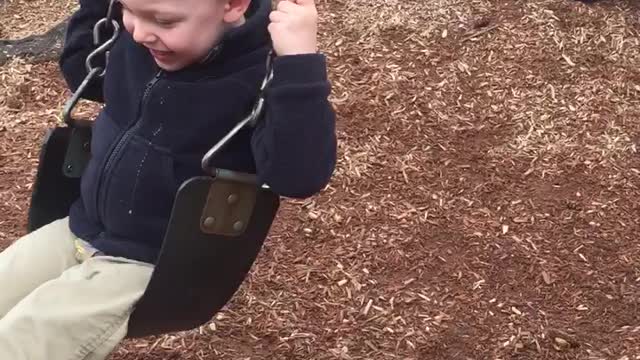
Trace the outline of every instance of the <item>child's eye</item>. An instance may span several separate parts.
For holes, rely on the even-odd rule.
[[[176,22],[175,20],[165,19],[160,19],[156,18],[155,21],[158,25],[165,27],[170,27],[176,24]]]

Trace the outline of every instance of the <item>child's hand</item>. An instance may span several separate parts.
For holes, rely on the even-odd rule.
[[[315,0],[281,0],[277,5],[276,10],[272,11],[270,15],[271,22],[268,28],[273,42],[275,53],[279,56],[306,54],[317,52],[317,24],[318,16],[315,4]]]

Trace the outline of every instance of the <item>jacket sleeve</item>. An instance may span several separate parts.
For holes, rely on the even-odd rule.
[[[267,184],[276,194],[293,198],[307,198],[319,192],[328,184],[335,167],[337,142],[335,131],[335,113],[328,99],[330,92],[330,85],[327,79],[326,58],[320,54],[302,55],[278,57],[274,59],[274,77],[265,95],[265,115],[254,131],[252,142],[258,177],[261,182]]]
[[[71,91],[75,91],[83,81],[87,74],[85,67],[85,61],[88,55],[94,50],[93,37],[93,27],[100,19],[106,16],[109,4],[109,0],[80,0],[80,7],[70,18],[66,32],[64,47],[59,61],[60,69]],[[103,102],[102,86],[103,82],[101,78],[95,77],[90,85],[86,90],[82,97],[89,100]],[[104,56],[96,58],[95,65],[104,66]],[[114,10],[114,18],[119,19],[120,12],[117,6]],[[101,39],[106,39],[106,33]]]

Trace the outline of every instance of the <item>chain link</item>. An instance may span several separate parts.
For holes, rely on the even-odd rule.
[[[93,28],[93,42],[96,48],[92,53],[91,52],[84,63],[88,74],[94,69],[99,67],[98,66],[94,66],[92,62],[97,56],[104,55],[104,67],[99,76],[104,77],[110,50],[120,34],[120,25],[113,17],[115,4],[118,0],[110,0],[106,16],[98,21]],[[101,35],[111,33],[111,37],[103,41]]]
[[[110,1],[106,17],[97,22],[94,26],[93,33],[94,45],[97,46],[102,43],[100,36],[100,28],[107,24],[113,24],[113,12],[114,6],[117,0],[112,0],[114,1]],[[115,28],[111,29],[106,28],[105,31],[111,30],[115,30]]]
[[[99,75],[99,77],[104,77],[109,58],[110,50],[120,34],[120,27],[116,20],[111,20],[112,24],[111,24],[113,32],[111,37],[101,45],[100,40],[100,27],[108,21],[105,17],[98,22],[94,28],[94,42],[97,47],[94,51],[90,53],[85,62],[85,66],[88,73],[89,73],[94,69],[99,68],[103,71]],[[104,67],[100,66],[94,66],[92,62],[96,57],[104,55]]]
[[[66,103],[61,116],[64,122],[71,127],[75,126],[75,121],[71,118],[71,113],[75,107],[84,92],[95,77],[103,78],[105,74],[109,58],[109,53],[120,33],[120,27],[118,22],[112,18],[114,14],[113,10],[117,0],[110,0],[106,17],[99,20],[93,27],[93,42],[96,47],[87,57],[85,61],[85,67],[87,74],[80,85]],[[104,56],[104,66],[93,65],[93,62],[100,56]],[[110,38],[103,42],[101,38],[101,34],[111,32]]]
[[[275,58],[275,54],[273,49],[271,49],[267,57],[266,64],[266,76],[263,81],[260,90],[261,94],[262,93],[266,90],[272,81],[274,76],[273,67],[273,62]]]

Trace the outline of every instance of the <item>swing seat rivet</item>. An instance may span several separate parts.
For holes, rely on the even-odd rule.
[[[212,228],[215,224],[215,218],[213,217],[207,217],[204,221],[204,226],[208,228]]]
[[[245,224],[241,221],[238,221],[234,223],[233,228],[234,230],[239,232],[240,231],[243,229],[244,225]]]
[[[229,205],[233,205],[233,204],[237,203],[238,199],[238,195],[236,194],[232,194],[228,197],[227,201]]]

